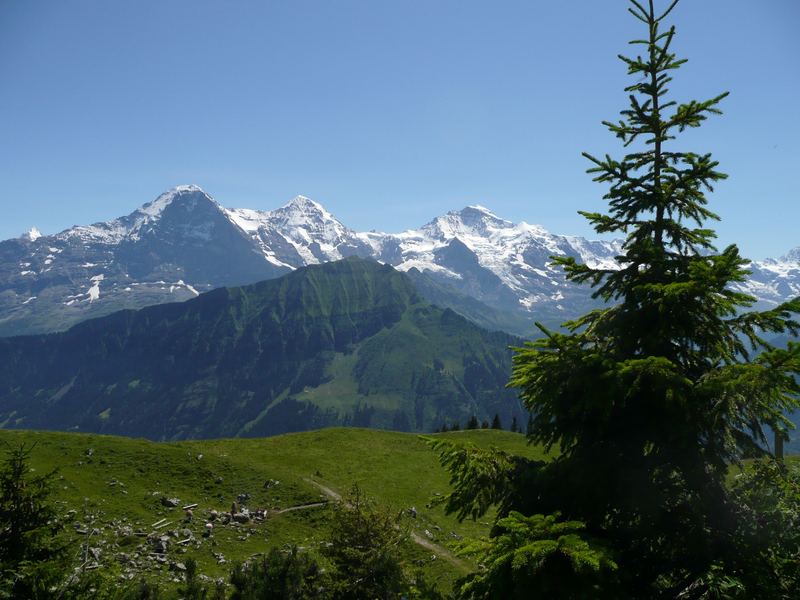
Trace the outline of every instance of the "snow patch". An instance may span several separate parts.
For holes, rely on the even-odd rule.
[[[94,276],[89,280],[94,284],[88,289],[87,294],[89,302],[91,303],[99,299],[100,295],[100,282],[104,281],[104,277],[103,273],[98,275]]]
[[[198,291],[192,286],[190,284],[186,284],[183,280],[179,280],[176,285],[183,286],[185,287],[196,296],[200,295]]]
[[[44,236],[36,227],[31,227],[26,233],[21,236],[22,238],[27,240],[33,242]]]

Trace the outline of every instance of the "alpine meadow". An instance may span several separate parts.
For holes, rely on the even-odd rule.
[[[279,187],[300,175],[338,190],[342,174],[366,184],[363,205],[350,218],[387,216],[397,226],[416,210],[416,201],[390,203],[371,183],[388,169],[404,174],[395,194],[417,195],[426,209],[459,160],[463,183],[483,194],[480,179],[497,186],[525,148],[562,180],[548,209],[556,213],[583,189],[565,180],[569,111],[592,112],[614,94],[612,74],[560,69],[563,65],[585,65],[600,38],[634,25],[639,34],[618,57],[628,80],[619,117],[602,122],[617,150],[582,152],[592,188],[603,196],[577,212],[595,239],[552,232],[519,219],[510,222],[478,203],[442,215],[400,234],[351,229],[307,196],[297,196],[281,208],[225,208],[196,184],[177,186],[123,217],[0,241],[0,599],[124,600],[796,600],[800,598],[800,246],[780,257],[748,261],[710,202],[792,187],[777,142],[771,154],[713,127],[739,92],[720,91],[703,101],[683,96],[700,81],[714,83],[752,68],[773,79],[772,95],[747,97],[760,128],[773,117],[786,120],[781,140],[794,139],[795,119],[783,115],[795,78],[784,52],[775,64],[738,54],[713,74],[684,76],[682,12],[715,16],[714,27],[753,20],[753,41],[779,38],[778,28],[800,14],[784,0],[768,7],[698,3],[696,0],[621,0],[600,5],[448,7],[315,1],[290,6],[121,5],[119,15],[77,7],[0,8],[0,18],[33,27],[35,46],[10,37],[15,53],[0,72],[51,73],[44,57],[63,51],[86,76],[66,84],[63,115],[86,129],[75,139],[75,152],[41,164],[57,173],[88,168],[100,194],[116,156],[145,183],[166,165],[167,176],[208,172],[209,181],[236,199],[257,173]],[[84,154],[96,124],[71,104],[72,85],[109,99],[119,139],[106,139],[102,151]],[[732,157],[737,169],[754,160],[754,185],[736,195],[709,148]],[[530,94],[514,69],[526,59],[537,63],[547,93]],[[691,36],[687,46],[720,56],[719,41]],[[61,203],[42,204],[40,215],[55,220]],[[18,79],[13,102],[34,96]],[[139,153],[139,133],[160,136]],[[769,18],[776,31],[758,32],[757,19]],[[558,18],[578,27],[568,41]],[[538,103],[524,118],[515,104]],[[203,73],[203,89],[184,83]]]

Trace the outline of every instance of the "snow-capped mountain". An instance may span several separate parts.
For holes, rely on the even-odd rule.
[[[778,259],[768,259],[760,261],[753,261],[748,268],[752,272],[748,281],[737,286],[739,290],[758,298],[760,305],[766,307],[774,306],[791,298],[800,296],[800,247],[796,247]]]
[[[577,300],[583,305],[589,299],[586,290],[567,284],[560,269],[550,265],[552,255],[570,256],[593,265],[613,265],[621,243],[614,241],[589,241],[583,238],[553,235],[540,226],[523,223],[515,224],[500,218],[483,206],[470,206],[436,218],[419,229],[397,234],[358,234],[372,246],[376,258],[404,271],[414,268],[476,299],[506,310],[534,313],[541,319],[542,312],[564,311],[564,305],[572,305],[576,311],[583,307],[573,306]]]
[[[178,186],[124,217],[87,226],[77,226],[47,237],[34,228],[19,238],[0,242],[0,335],[61,330],[79,321],[122,309],[183,300],[215,287],[244,284],[275,277],[302,266],[336,260],[354,255],[379,260],[409,273],[430,300],[477,318],[491,314],[484,324],[521,333],[530,332],[533,320],[557,323],[582,313],[593,303],[588,289],[565,282],[562,272],[549,264],[552,255],[567,255],[595,266],[613,267],[621,246],[619,241],[590,241],[580,237],[553,235],[540,226],[506,221],[482,206],[471,206],[439,216],[420,228],[400,233],[354,232],[316,202],[300,195],[276,210],[225,209],[197,186]],[[772,305],[800,293],[800,247],[780,259],[752,263],[753,276],[741,288],[755,295],[763,305]]]
[[[297,196],[285,205],[273,211],[259,211],[247,209],[225,209],[228,218],[250,236],[258,246],[266,260],[278,267],[292,269],[306,265],[332,261],[354,255],[371,257],[370,249],[355,232],[347,228],[319,204],[304,196]]]
[[[800,246],[799,246],[789,251],[786,255],[781,258],[782,261],[789,262],[800,263]]]
[[[0,242],[0,335],[44,332],[64,329],[79,321],[119,310],[188,299],[215,287],[243,284],[280,275],[289,269],[278,268],[266,261],[249,236],[231,221],[223,208],[196,186],[180,186],[166,193],[127,216],[87,226],[76,226],[54,235],[42,236],[33,230],[20,238]]]

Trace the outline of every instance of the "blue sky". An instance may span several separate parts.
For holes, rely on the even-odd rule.
[[[176,184],[197,183],[227,207],[274,208],[300,193],[318,200],[351,228],[393,231],[419,226],[436,215],[474,203],[486,205],[505,218],[541,224],[556,233],[593,235],[576,210],[602,210],[604,188],[590,181],[580,151],[619,154],[619,146],[600,124],[625,107],[625,71],[615,54],[628,51],[627,40],[643,34],[622,0],[518,1],[375,0],[218,2],[196,0],[78,1],[0,0],[0,239],[15,237],[34,224],[45,233],[126,214]],[[719,185],[710,205],[724,218],[717,228],[722,243],[737,242],[748,257],[777,256],[800,243],[800,198],[795,177],[800,170],[800,68],[800,1],[684,0],[673,13],[678,32],[674,49],[691,61],[675,75],[675,99],[702,99],[730,89],[723,115],[682,139],[680,148],[713,153],[731,178]]]

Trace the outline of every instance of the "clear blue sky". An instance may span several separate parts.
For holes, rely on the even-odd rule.
[[[225,205],[273,209],[298,193],[317,199],[351,228],[395,231],[420,225],[439,213],[480,202],[506,218],[541,224],[556,233],[592,234],[576,210],[602,208],[603,188],[589,180],[580,151],[619,153],[619,146],[599,123],[624,109],[626,77],[616,54],[628,50],[626,40],[643,35],[622,0],[522,1],[366,0],[206,1],[194,0],[78,1],[0,0],[0,239],[15,237],[34,224],[45,233],[126,214],[175,184],[197,183]],[[800,149],[800,67],[800,3],[796,0],[683,0],[673,15],[679,32],[674,48],[691,61],[676,74],[675,99],[704,98],[729,89],[724,114],[685,138],[684,149],[713,152],[731,179],[719,185],[711,206],[724,217],[717,227],[722,242],[736,241],[748,257],[774,256],[800,244]]]

